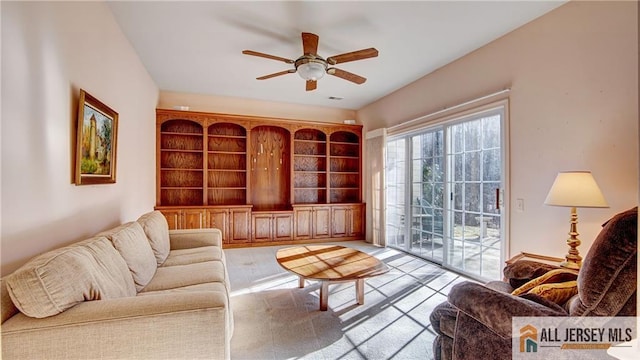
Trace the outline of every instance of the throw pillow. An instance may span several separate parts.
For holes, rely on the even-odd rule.
[[[529,281],[523,285],[512,291],[512,295],[520,295],[526,293],[535,287],[544,284],[565,282],[575,280],[577,279],[577,275],[574,271],[563,269],[554,269],[534,279]]]
[[[577,287],[577,281],[574,280],[566,282],[558,283],[543,284],[535,287],[526,293],[535,294],[540,296],[559,305],[561,305],[566,302],[578,292]]]
[[[124,259],[130,271],[134,281],[136,289],[139,293],[151,280],[155,274],[157,267],[157,262],[149,242],[140,224],[136,222],[129,222],[118,227],[100,234],[108,238],[116,249]]]
[[[129,270],[124,260],[108,240],[103,237],[96,237],[85,241],[45,253],[32,259],[22,267],[6,277],[7,289],[14,304],[24,314],[31,317],[42,318],[58,314],[84,301],[109,299],[136,295],[136,290]]]
[[[137,221],[142,227],[147,237],[157,262],[157,265],[160,266],[164,263],[168,256],[170,251],[170,241],[168,224],[165,217],[163,216],[161,212],[156,210],[157,211],[150,212],[141,216]]]

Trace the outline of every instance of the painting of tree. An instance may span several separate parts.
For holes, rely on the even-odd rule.
[[[112,110],[85,92],[81,92],[81,101],[79,106],[77,151],[76,158],[76,184],[83,183],[102,183],[115,182],[115,158],[117,122],[117,113]]]

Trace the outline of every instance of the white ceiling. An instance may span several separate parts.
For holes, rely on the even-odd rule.
[[[324,106],[356,110],[390,93],[451,62],[561,5],[565,1],[348,1],[195,1],[137,1],[129,2],[111,1],[107,4],[160,90],[256,99],[292,103]],[[305,82],[295,73],[259,81],[256,77],[289,69],[294,66],[269,59],[243,55],[241,51],[247,49],[296,60],[302,53],[301,32],[311,32],[320,36],[318,54],[324,57],[371,47],[379,49],[379,57],[335,65],[339,68],[368,78],[364,84],[358,85],[333,76],[326,76],[318,81],[318,90],[305,92]],[[329,100],[332,95],[344,100]]]

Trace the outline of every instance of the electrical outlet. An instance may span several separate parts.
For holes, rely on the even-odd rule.
[[[516,200],[516,211],[519,212],[524,212],[524,199],[519,198],[517,199]]]

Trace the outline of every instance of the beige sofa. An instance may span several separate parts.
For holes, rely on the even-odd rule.
[[[169,231],[166,220],[161,213],[155,211],[144,215],[134,222],[127,223],[83,241],[37,256],[19,269],[3,278],[1,283],[2,359],[228,359],[233,328],[233,320],[229,300],[229,283],[219,230],[215,229]]]

